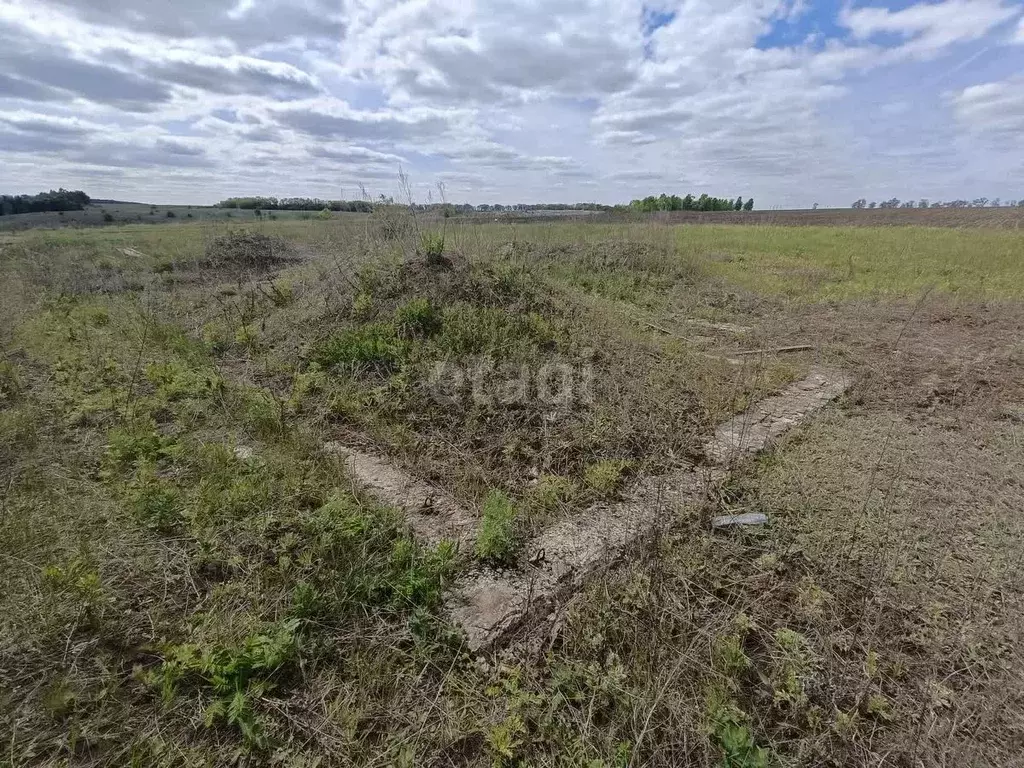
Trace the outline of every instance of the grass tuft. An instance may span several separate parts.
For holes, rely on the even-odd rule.
[[[584,471],[584,481],[589,488],[601,497],[610,497],[617,493],[624,484],[628,472],[632,467],[632,462],[621,460],[602,460],[588,465]]]
[[[318,348],[314,360],[322,366],[330,368],[336,366],[359,370],[369,370],[379,373],[389,373],[398,369],[406,356],[406,345],[396,334],[394,325],[378,323],[344,331],[331,337]]]
[[[518,553],[521,544],[518,527],[518,511],[514,503],[501,491],[493,490],[487,494],[482,506],[480,528],[475,547],[475,553],[480,560],[492,564],[503,564],[510,563]]]

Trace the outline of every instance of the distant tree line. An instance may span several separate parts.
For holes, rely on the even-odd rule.
[[[83,210],[90,202],[90,197],[82,191],[72,191],[61,188],[55,191],[44,192],[34,195],[0,195],[0,215],[11,215],[24,213],[62,211],[72,211]]]
[[[726,198],[718,198],[703,194],[696,197],[692,194],[688,194],[681,198],[677,195],[667,195],[663,193],[656,197],[652,195],[641,199],[632,200],[629,205],[630,209],[644,212],[689,210],[690,211],[753,211],[753,198],[743,201],[742,197],[738,197],[734,200]]]
[[[961,199],[946,201],[937,201],[931,202],[927,199],[922,199],[918,201],[909,200],[905,201],[895,198],[879,202],[873,201],[869,202],[863,198],[859,199],[851,204],[851,208],[858,209],[889,209],[902,208],[906,209],[945,208],[972,208],[995,207],[1024,207],[1024,199],[1003,201],[999,198],[990,199],[985,197],[980,197],[969,201]]]
[[[320,211],[326,209],[333,211],[355,212],[370,213],[374,206],[371,202],[363,200],[346,201],[342,200],[327,200],[306,197],[283,198],[255,196],[229,198],[218,203],[216,207],[232,209],[267,210]]]
[[[476,205],[465,203],[431,203],[421,204],[417,203],[412,206],[415,210],[433,212],[446,212],[450,215],[457,213],[488,212],[524,212],[547,211],[611,211],[622,206],[615,206],[593,203],[539,203],[531,204],[525,203],[507,204],[480,204]],[[382,201],[387,204],[394,204],[392,198],[382,197]]]
[[[519,203],[508,205],[477,205],[475,210],[482,211],[606,211],[614,210],[615,206],[593,203],[540,203],[534,204]]]
[[[705,194],[697,196],[688,193],[685,197],[664,194],[633,201],[627,206],[592,203],[536,203],[496,204],[458,204],[439,202],[411,205],[418,211],[443,211],[449,214],[479,212],[585,211],[610,211],[628,209],[646,212],[686,210],[701,211],[733,211],[753,209],[753,200],[716,198]],[[326,200],[318,198],[282,198],[258,196],[232,197],[217,203],[219,208],[271,211],[277,210],[318,211],[324,210],[350,212],[369,213],[378,205],[388,206],[397,204],[393,197],[382,195],[376,200]]]
[[[689,210],[696,211],[749,211],[753,209],[753,200],[717,198],[704,194],[697,196],[690,194],[683,196],[662,194],[632,201],[627,205],[609,205],[590,202],[568,203],[463,204],[441,202],[415,203],[410,206],[416,210],[428,212],[443,212],[448,215],[475,212],[589,211],[602,212],[620,210],[632,210],[645,212]],[[297,211],[328,211],[369,213],[377,206],[396,205],[396,200],[392,197],[381,194],[377,200],[328,200],[302,197],[282,198],[259,196],[233,197],[220,201],[216,207],[231,209],[243,209],[259,211],[292,210]]]
[[[396,205],[393,197],[382,195],[376,200],[327,200],[316,198],[282,198],[258,196],[229,198],[218,203],[216,207],[232,209],[263,210],[269,211],[278,210],[318,211],[326,209],[336,211],[370,213],[376,205]],[[553,210],[566,211],[570,210],[607,211],[613,210],[615,206],[592,203],[543,203],[533,204],[521,203],[505,205],[499,204],[486,204],[474,205],[466,203],[460,204],[438,202],[412,205],[416,210],[425,211],[445,210],[451,213],[466,213],[475,211],[488,212]]]

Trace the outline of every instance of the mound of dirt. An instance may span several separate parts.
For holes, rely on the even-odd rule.
[[[330,418],[382,438],[379,447],[382,453],[409,451],[420,474],[446,488],[461,487],[468,497],[491,486],[515,493],[542,475],[557,475],[555,497],[565,488],[586,495],[585,473],[590,465],[610,461],[618,473],[652,462],[659,466],[698,452],[705,414],[696,401],[692,355],[662,355],[657,347],[606,326],[567,290],[543,278],[543,270],[519,263],[479,263],[453,255],[450,266],[431,265],[421,258],[361,271],[349,314],[325,319],[321,327],[339,323],[332,335],[314,344],[313,360],[343,386],[343,395],[332,400]],[[409,439],[399,448],[393,442],[397,429]]]
[[[219,236],[208,244],[202,266],[211,269],[238,268],[262,271],[272,269],[282,264],[294,261],[296,257],[292,246],[283,239],[250,230],[235,230]]]
[[[569,315],[572,310],[563,296],[529,272],[506,265],[475,265],[462,258],[453,255],[442,263],[429,263],[423,258],[409,259],[392,268],[373,275],[371,290],[384,306],[392,308],[414,297],[426,298],[441,306],[455,302],[464,302],[481,307],[498,308],[510,313],[536,312],[553,315]]]

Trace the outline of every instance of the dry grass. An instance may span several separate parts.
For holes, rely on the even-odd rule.
[[[19,235],[0,251],[0,580],[0,745],[11,764],[554,765],[1013,765],[1024,751],[1024,660],[1020,655],[1022,451],[1022,279],[1016,234],[880,230],[685,228],[569,223],[448,227],[443,261],[429,269],[415,256],[418,235],[437,222],[405,222],[383,238],[371,220],[267,222],[256,234],[285,240],[300,261],[186,279],[180,265],[197,264],[225,229],[187,225]],[[514,546],[516,526],[543,526],[642,473],[690,458],[709,427],[805,369],[816,357],[851,370],[859,382],[836,410],[789,439],[783,449],[739,470],[639,561],[596,583],[575,601],[568,620],[533,645],[471,660],[435,612],[440,593],[470,555],[416,548],[394,514],[353,493],[337,462],[316,449],[330,437],[372,444],[470,500],[504,491],[494,557]],[[595,401],[509,407],[438,400],[428,377],[438,361],[465,364],[483,357],[526,364],[593,362]],[[763,530],[711,534],[706,515],[723,511],[764,511],[771,521]],[[726,363],[736,350],[813,343],[815,353]],[[750,326],[749,334],[710,330],[692,319]]]

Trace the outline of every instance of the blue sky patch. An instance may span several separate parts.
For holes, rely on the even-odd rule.
[[[643,6],[642,13],[642,29],[645,40],[644,45],[644,58],[649,60],[654,57],[654,45],[651,37],[656,30],[669,24],[675,19],[677,15],[675,11],[663,11],[651,8],[647,6]]]
[[[644,6],[642,13],[642,25],[644,37],[648,37],[659,28],[668,25],[675,19],[677,15],[675,11],[662,11]]]
[[[817,0],[812,6],[802,13],[792,18],[780,18],[773,21],[770,30],[757,40],[756,47],[763,49],[798,46],[804,44],[810,37],[814,38],[816,48],[823,45],[826,40],[846,37],[850,31],[839,25],[838,19],[843,6],[842,0]]]
[[[186,120],[180,120],[174,119],[163,122],[162,127],[170,134],[176,136],[197,136],[202,134],[194,127],[192,121]]]

